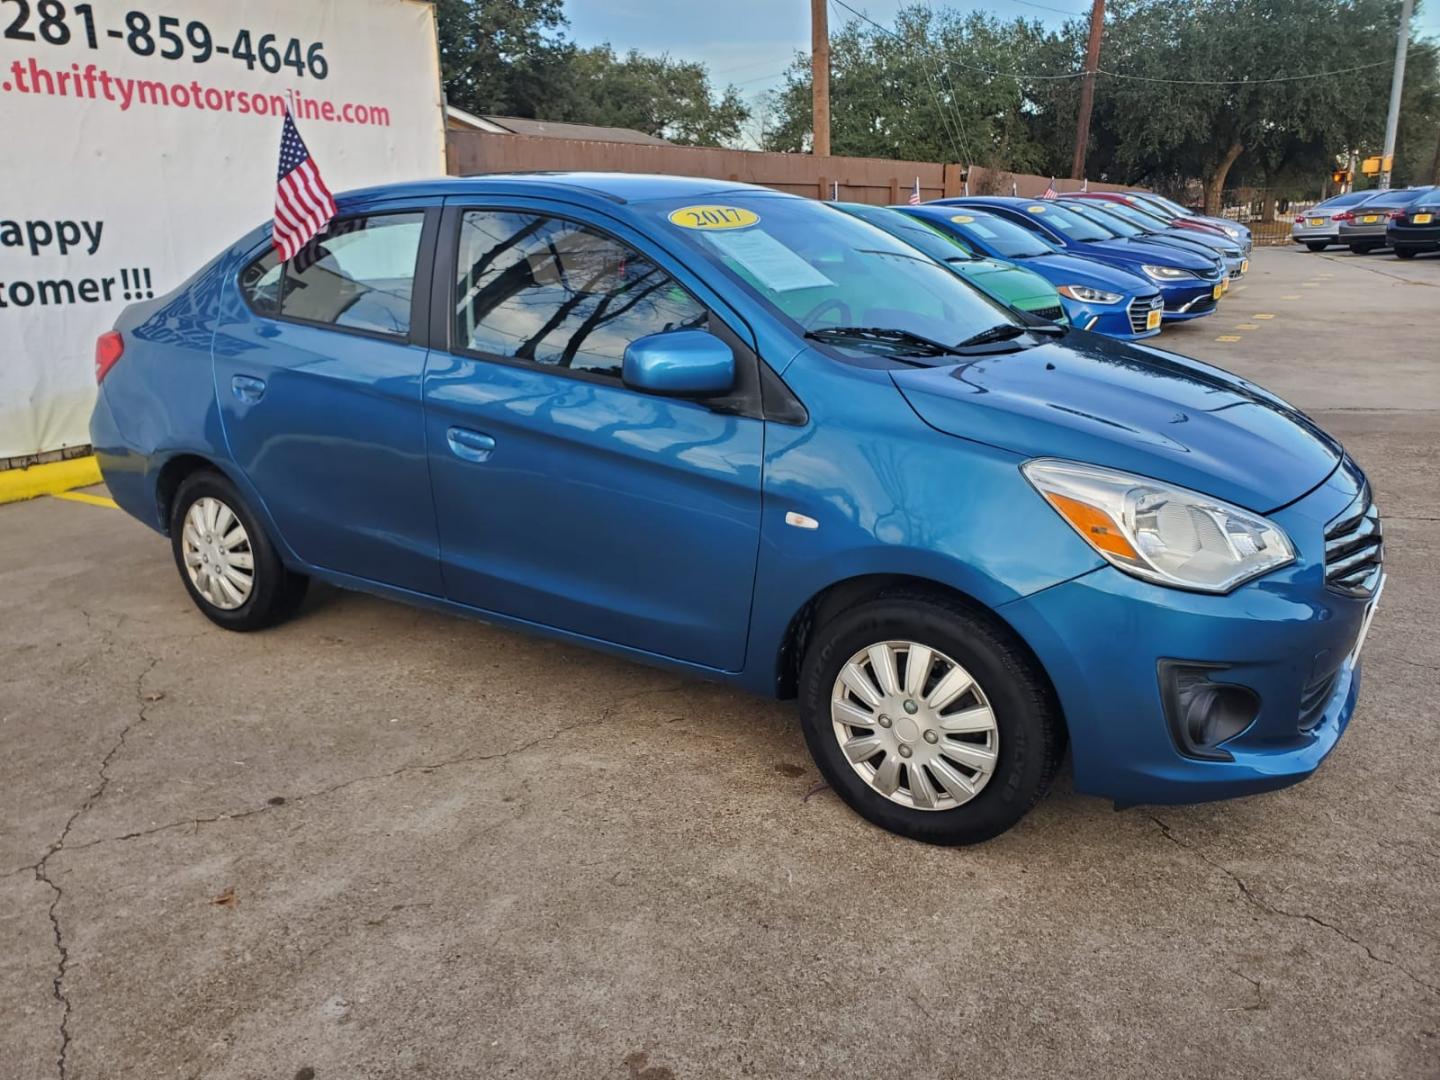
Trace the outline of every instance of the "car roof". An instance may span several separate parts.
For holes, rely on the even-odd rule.
[[[461,196],[479,192],[536,195],[585,195],[610,202],[623,204],[670,198],[703,198],[715,196],[763,195],[784,198],[800,198],[762,186],[698,177],[685,177],[645,174],[574,171],[569,172],[494,173],[467,177],[448,177],[404,182],[348,191],[338,196],[341,201],[359,201],[388,198]]]

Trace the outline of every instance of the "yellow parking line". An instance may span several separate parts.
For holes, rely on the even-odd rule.
[[[1291,295],[1286,295],[1281,297],[1282,300],[1299,300],[1303,297],[1299,294],[1293,294]]]
[[[51,495],[101,483],[102,479],[95,456],[37,465],[27,468],[0,471],[0,504],[21,501],[45,495]]]
[[[1237,342],[1243,339],[1241,335],[1221,335],[1216,337],[1216,342]]]
[[[1240,324],[1237,324],[1234,328],[1238,330],[1255,330],[1259,328],[1258,324],[1254,323],[1244,323]]]
[[[1276,316],[1271,313],[1257,313],[1252,316],[1253,319],[1258,320],[1273,320]]]
[[[112,509],[119,509],[118,504],[111,498],[75,491],[55,493],[53,497],[59,499],[76,502]]]

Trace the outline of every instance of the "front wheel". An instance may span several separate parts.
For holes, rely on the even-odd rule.
[[[1327,246],[1327,243],[1323,241],[1312,241],[1306,242],[1306,246],[1310,252],[1320,252],[1325,250]]]
[[[234,631],[253,631],[273,625],[295,612],[306,593],[308,578],[285,569],[274,547],[232,483],[218,472],[202,471],[187,476],[178,489],[171,509],[170,530],[173,554],[183,582],[196,606],[215,624]]]
[[[924,594],[896,593],[859,604],[818,629],[803,665],[800,699],[802,726],[811,752],[828,783],[852,809],[873,823],[900,835],[933,844],[962,845],[988,840],[1017,823],[1050,787],[1064,743],[1064,728],[1053,693],[1034,660],[1009,630],[958,601]]]

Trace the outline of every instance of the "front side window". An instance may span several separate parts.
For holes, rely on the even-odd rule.
[[[454,310],[455,342],[462,349],[564,369],[620,377],[626,347],[634,340],[651,334],[705,326],[709,312],[646,256],[600,232],[567,220],[511,211],[472,210],[462,216]]]
[[[256,313],[400,337],[409,335],[414,278],[424,218],[423,211],[341,219],[304,246],[291,260],[282,264],[273,250],[241,272],[240,286]]]

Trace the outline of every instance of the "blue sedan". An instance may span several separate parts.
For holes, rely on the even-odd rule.
[[[1089,259],[1074,256],[1034,232],[995,214],[969,208],[961,209],[932,203],[896,208],[958,239],[969,249],[987,257],[1015,262],[1047,279],[1058,289],[1069,323],[1080,328],[1124,340],[1135,340],[1160,334],[1163,304],[1158,288],[1135,275]]]
[[[1195,800],[1264,791],[1304,779],[1337,744],[1357,704],[1363,642],[1382,584],[1380,525],[1362,472],[1333,439],[1275,396],[1204,363],[1019,316],[886,232],[811,200],[736,183],[616,174],[557,174],[434,180],[343,195],[337,220],[287,262],[276,255],[268,224],[242,237],[170,294],[129,306],[97,344],[92,438],[115,501],[168,540],[181,583],[203,616],[228,631],[258,631],[297,613],[312,580],[485,620],[798,702],[802,732],[827,782],[856,812],[889,830],[934,844],[976,843],[1010,828],[1046,792],[1069,740],[1077,788],[1126,803]],[[632,782],[652,782],[639,752]],[[575,708],[596,709],[592,686]]]
[[[1126,203],[1062,198],[1061,205],[1093,221],[1119,236],[1191,251],[1219,261],[1232,284],[1248,272],[1249,261],[1240,245],[1222,236],[1173,227]]]
[[[1225,289],[1225,275],[1219,262],[1210,256],[1173,249],[1158,250],[1156,245],[1132,239],[1126,239],[1052,201],[997,197],[971,197],[937,200],[935,204],[985,209],[1030,229],[1073,253],[1140,275],[1153,282],[1162,291],[1165,321],[1183,321],[1213,314]]]

